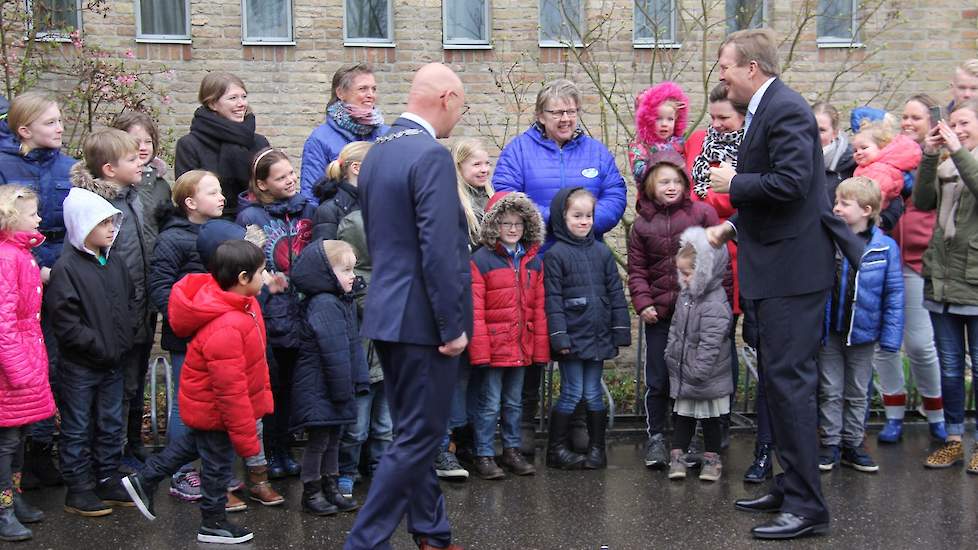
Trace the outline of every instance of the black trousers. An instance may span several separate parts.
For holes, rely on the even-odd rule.
[[[200,458],[201,462],[201,472],[202,496],[200,507],[202,518],[209,520],[222,519],[226,517],[225,507],[227,499],[227,489],[232,476],[233,449],[228,433],[221,431],[208,431],[191,429],[181,437],[168,443],[163,451],[148,458],[143,469],[139,473],[140,477],[153,487],[179,470],[186,464]]]
[[[782,511],[819,521],[829,521],[829,512],[821,489],[817,458],[817,393],[818,377],[816,358],[820,343],[827,290],[797,296],[765,298],[756,300],[744,299],[742,304],[750,311],[749,315],[756,321],[758,362],[772,424],[778,458],[784,472],[775,479],[772,493],[784,495]]]

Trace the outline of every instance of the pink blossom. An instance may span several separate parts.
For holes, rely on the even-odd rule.
[[[165,105],[170,105],[173,101],[171,96],[169,95],[165,95],[161,98],[161,102]]]
[[[127,49],[124,54],[125,57],[129,59],[133,59],[136,57],[134,51],[131,49]]]

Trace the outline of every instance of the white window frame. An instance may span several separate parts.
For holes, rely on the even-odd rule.
[[[859,27],[859,0],[849,0],[851,7],[850,32],[851,38],[837,37],[824,37],[817,34],[817,48],[862,48],[864,46],[856,35]],[[818,19],[816,19],[816,33],[818,33]],[[822,18],[821,13],[816,18]]]
[[[188,44],[192,44],[191,33],[191,9],[190,0],[183,0],[185,5],[185,25],[186,33],[183,35],[160,35],[143,33],[141,26],[141,6],[142,0],[134,0],[135,10],[136,36],[135,43],[161,43]]]
[[[72,38],[60,32],[54,32],[47,30],[42,31],[38,30],[35,35],[35,39],[39,41],[60,42],[70,42]],[[81,10],[82,9],[81,0],[75,0],[76,12],[76,29],[81,32],[83,28],[83,20]],[[33,16],[33,8],[34,0],[25,0],[25,8],[30,16],[30,24],[34,25]]]
[[[448,16],[447,7],[450,2],[454,2],[456,0],[442,0],[443,29],[443,49],[492,49],[492,43],[491,34],[492,30],[491,9],[491,0],[483,0],[485,13],[484,17],[485,25],[485,40],[476,40],[464,38],[448,39]]]
[[[241,44],[246,46],[250,45],[269,46],[277,45],[292,46],[296,45],[295,39],[294,20],[294,0],[288,0],[287,21],[290,36],[286,38],[279,37],[273,38],[263,38],[249,37],[247,29],[247,13],[246,0],[241,0],[242,36]]]
[[[394,15],[393,4],[394,0],[387,0],[388,20],[388,38],[350,38],[348,32],[348,15],[347,10],[348,0],[343,0],[343,26],[344,46],[353,47],[395,47],[394,36]]]
[[[638,32],[639,26],[638,22],[640,17],[646,17],[639,11],[638,0],[633,1],[633,48],[638,49],[677,49],[681,48],[681,43],[677,37],[677,25],[678,21],[676,0],[668,0],[670,4],[670,36],[663,40],[656,40],[655,37],[639,37]]]
[[[578,35],[570,45],[566,42],[557,40],[545,39],[543,33],[543,1],[539,1],[538,16],[538,30],[539,47],[553,48],[580,47],[584,46],[582,41],[583,37],[582,34],[585,28],[586,16],[586,0],[575,0],[580,4],[579,15],[579,21],[577,21],[578,31]],[[562,0],[553,0],[558,3]]]
[[[760,16],[761,22],[761,27],[763,27],[768,20],[768,0],[761,0],[761,12]],[[725,21],[729,22],[731,18],[731,14],[725,12]],[[730,29],[725,26],[725,30],[730,32]]]

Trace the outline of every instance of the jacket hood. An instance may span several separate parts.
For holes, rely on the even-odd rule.
[[[246,232],[245,228],[227,220],[221,219],[215,219],[207,222],[199,228],[196,245],[203,267],[207,267],[211,256],[222,243],[229,240],[240,240],[245,238]]]
[[[222,290],[213,277],[205,273],[192,273],[179,280],[172,288],[169,300],[169,312],[168,321],[175,334],[180,337],[189,337],[213,320],[230,311],[248,312],[254,298]]]
[[[573,192],[585,189],[583,186],[562,188],[553,198],[550,205],[550,213],[548,229],[550,233],[558,240],[574,245],[579,245],[594,241],[594,234],[593,227],[586,237],[582,239],[574,236],[569,230],[565,221],[566,205],[567,199]]]
[[[103,197],[89,190],[79,187],[73,187],[69,192],[63,203],[63,212],[68,241],[76,249],[98,257],[97,252],[86,248],[84,243],[87,237],[96,226],[107,218],[112,217],[115,227],[114,242],[120,228],[123,214]],[[108,258],[110,246],[105,251],[105,257]]]
[[[315,184],[313,191],[314,195],[318,198],[321,204],[335,197],[341,190],[344,191],[356,199],[358,196],[358,188],[346,181],[341,181],[329,179],[325,177]]]
[[[688,184],[686,192],[682,193],[679,201],[667,206],[659,203],[653,199],[642,189],[637,195],[636,212],[645,219],[650,220],[656,213],[663,212],[669,212],[690,207],[693,203],[689,191]]]
[[[323,248],[323,240],[314,240],[303,249],[294,263],[290,272],[290,280],[298,291],[309,296],[325,293],[340,295],[344,293]]]
[[[687,193],[690,191],[691,187],[683,156],[670,145],[653,146],[647,146],[643,144],[633,144],[629,157],[630,167],[639,190],[644,188],[646,177],[657,167],[664,164],[673,167],[682,177]]]
[[[913,140],[909,137],[902,134],[896,134],[889,144],[882,148],[878,157],[875,162],[881,162],[892,166],[903,172],[915,170],[921,161],[922,155],[921,147]]]
[[[662,143],[666,140],[658,136],[655,128],[658,117],[658,109],[665,102],[671,100],[683,105],[685,107],[677,109],[674,131],[672,137],[683,137],[687,124],[689,99],[677,83],[669,81],[665,81],[644,90],[636,99],[636,127],[637,133],[641,140],[650,144]]]
[[[70,169],[70,180],[73,186],[77,188],[85,189],[94,193],[109,201],[116,199],[123,191],[122,186],[99,178],[95,178],[85,166],[84,161],[79,161]]]
[[[680,274],[679,279],[681,288],[686,289],[693,298],[698,298],[717,288],[722,286],[723,280],[728,262],[728,253],[726,247],[714,248],[709,242],[704,228],[697,226],[692,226],[683,231],[680,238],[680,249],[690,243],[696,251],[696,257],[693,275],[687,286]]]
[[[585,135],[579,125],[575,130],[570,140],[564,143],[563,147],[558,146],[556,142],[546,136],[544,127],[537,121],[531,124],[526,133],[536,142],[543,147],[555,150],[561,149],[566,150],[579,146]]]
[[[270,215],[276,217],[284,217],[286,214],[293,215],[302,213],[306,206],[308,199],[298,192],[290,198],[275,201],[267,204],[263,204],[249,191],[243,191],[238,197],[239,212],[251,207],[264,209]]]
[[[863,106],[854,108],[850,114],[850,127],[853,133],[858,133],[864,120],[875,122],[884,119],[886,115],[886,111],[868,106]]]
[[[545,236],[545,231],[542,217],[533,202],[524,193],[503,191],[494,194],[489,200],[486,206],[486,213],[481,226],[481,242],[490,247],[495,247],[500,236],[499,223],[503,215],[507,213],[514,213],[522,218],[524,225],[524,232],[521,241],[528,250],[530,246],[542,244]]]

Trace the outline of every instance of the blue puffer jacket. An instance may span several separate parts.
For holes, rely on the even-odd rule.
[[[355,422],[357,415],[355,396],[367,394],[370,384],[364,348],[359,335],[356,307],[353,293],[344,293],[321,245],[317,242],[315,246],[309,246],[299,255],[292,273],[292,284],[306,296],[303,306],[301,343],[294,373],[290,427],[295,430],[316,426],[343,425]]]
[[[239,211],[235,222],[242,227],[257,226],[264,232],[266,239],[264,251],[266,258],[266,268],[271,272],[278,272],[289,276],[292,264],[311,239],[312,231],[312,218],[316,210],[300,193],[288,199],[262,205],[247,193],[243,193],[239,195]],[[298,349],[300,340],[300,326],[299,317],[300,299],[297,291],[291,283],[283,293],[269,295],[262,305],[262,312],[265,320],[269,344],[273,347]]]
[[[570,352],[563,357],[587,360],[605,360],[617,356],[619,347],[630,345],[631,324],[621,278],[611,250],[604,244],[595,240],[591,231],[585,238],[578,238],[571,234],[563,220],[566,199],[578,186],[562,189],[555,195],[551,208],[557,210],[549,225],[550,232],[556,236],[556,242],[544,256],[545,307],[551,347],[556,352],[566,349]]]
[[[839,326],[843,319],[832,319],[832,297],[826,302],[825,335],[834,324],[838,332],[845,334],[847,345],[859,345],[878,341],[881,348],[888,351],[898,352],[902,343],[904,320],[904,289],[899,246],[877,227],[872,227],[872,234],[863,254],[857,273],[850,325],[848,329]],[[841,270],[839,296],[847,296],[850,264],[843,256]]]
[[[54,149],[34,149],[25,156],[20,155],[20,142],[10,130],[6,120],[1,120],[0,125],[0,184],[16,184],[30,187],[38,194],[40,222],[39,231],[46,236],[45,242],[33,250],[41,267],[52,267],[60,255],[64,243],[65,233],[62,204],[72,186],[69,173],[76,160]]]
[[[615,163],[614,157],[602,143],[579,132],[561,148],[543,134],[539,125],[535,123],[526,131],[512,140],[501,152],[493,177],[493,185],[496,191],[517,191],[526,193],[539,209],[544,218],[545,224],[549,223],[551,201],[562,188],[584,186],[597,198],[593,232],[597,239],[617,225],[624,212],[626,204],[626,184]],[[547,237],[551,245],[554,238],[552,234]]]
[[[314,206],[319,204],[319,200],[314,193],[315,184],[324,177],[329,163],[336,159],[343,147],[354,141],[374,141],[389,130],[389,126],[381,125],[369,134],[361,136],[355,134],[338,126],[328,114],[325,122],[314,130],[307,139],[303,147],[301,162],[300,194],[307,198]]]
[[[168,302],[173,285],[189,273],[202,273],[206,272],[197,249],[197,238],[200,231],[200,225],[192,222],[176,207],[171,204],[159,209],[156,214],[156,221],[161,230],[156,240],[150,266],[148,281],[148,291],[151,302],[163,315],[161,346],[166,351],[185,352],[190,338],[180,338],[174,335],[168,320]]]

